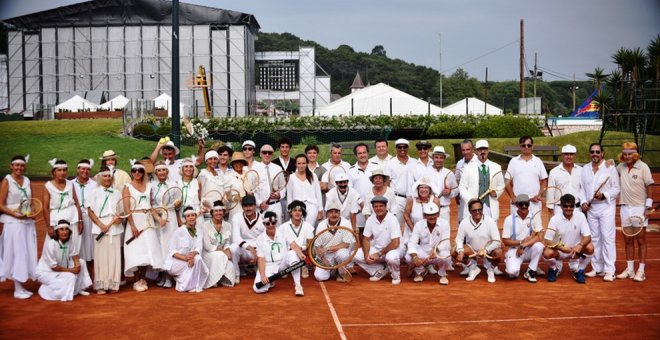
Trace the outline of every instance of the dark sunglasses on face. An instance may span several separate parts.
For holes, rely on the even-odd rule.
[[[526,148],[530,148],[534,145],[532,144],[520,144],[521,147]]]
[[[261,153],[264,154],[271,155],[274,153],[271,151],[262,151]]]
[[[566,205],[561,205],[562,208],[571,209],[575,207],[576,206],[572,205],[564,204]]]
[[[471,210],[470,211],[470,212],[477,213],[482,213],[483,211],[483,209],[473,209]]]
[[[397,145],[396,148],[399,149],[408,149],[408,146],[406,145]]]
[[[268,225],[274,225],[277,223],[275,222],[263,222],[263,224],[267,226]]]
[[[529,207],[529,202],[519,202],[515,204],[517,205],[517,206],[522,208],[526,208]]]
[[[136,172],[143,173],[145,172],[144,169],[131,169],[131,172],[134,173]]]
[[[589,153],[592,154],[601,154],[601,151],[599,150],[590,150]]]
[[[252,147],[245,147],[241,149],[244,151],[252,151],[255,149]]]
[[[420,147],[416,149],[419,151],[427,151],[430,149],[427,147]]]

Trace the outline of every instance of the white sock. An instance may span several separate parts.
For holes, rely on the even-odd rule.
[[[639,269],[637,270],[644,272],[645,270],[645,263],[640,263],[639,265]]]
[[[630,272],[634,271],[634,260],[628,260],[627,263],[627,271],[631,271]]]

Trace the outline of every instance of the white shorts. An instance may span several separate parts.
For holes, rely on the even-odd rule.
[[[631,226],[631,222],[626,220],[631,216],[639,216],[644,218],[643,227],[648,226],[648,218],[645,218],[644,217],[646,207],[642,206],[621,205],[620,210],[621,226]]]

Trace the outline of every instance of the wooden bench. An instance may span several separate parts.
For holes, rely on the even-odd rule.
[[[540,158],[545,157],[551,157],[553,161],[557,162],[561,154],[560,150],[557,146],[551,145],[534,145],[533,154]],[[505,146],[504,151],[507,155],[511,155],[515,156],[521,153],[519,146]]]

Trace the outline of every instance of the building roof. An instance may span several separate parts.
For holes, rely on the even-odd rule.
[[[503,110],[497,107],[490,104],[487,104],[483,101],[477,98],[473,97],[469,97],[458,101],[450,105],[443,108],[443,112],[453,115],[472,114],[484,114],[484,107],[487,111],[486,114],[491,115],[503,115]]]
[[[172,25],[172,2],[164,0],[94,0],[7,19],[2,22],[9,25],[10,29],[34,29],[48,27],[97,26],[165,25]],[[234,11],[183,3],[179,3],[179,25],[243,25],[247,26],[256,33],[260,27],[254,15]]]
[[[357,72],[353,82],[351,86],[351,89],[361,89],[365,87],[361,79],[359,72]]]

